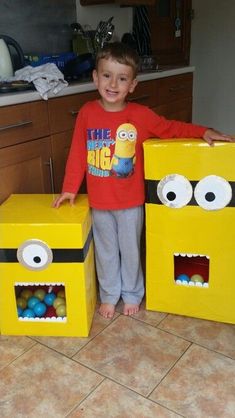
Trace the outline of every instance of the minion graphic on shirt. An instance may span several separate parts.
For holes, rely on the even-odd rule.
[[[125,178],[131,176],[133,173],[136,160],[135,151],[137,139],[137,131],[134,125],[130,123],[124,123],[119,125],[113,138],[111,128],[96,128],[98,129],[91,128],[87,130],[87,149],[88,153],[87,157],[88,173],[97,177],[105,177],[114,176],[118,178]]]
[[[112,175],[119,177],[126,177],[131,176],[134,170],[135,160],[135,151],[137,136],[137,131],[134,125],[128,123],[124,123],[118,127],[116,134],[114,154],[111,163],[111,169]]]

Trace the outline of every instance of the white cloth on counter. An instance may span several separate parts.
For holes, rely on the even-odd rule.
[[[31,82],[33,83],[36,89],[44,100],[48,100],[48,94],[51,93],[56,94],[69,84],[64,78],[63,74],[54,63],[48,63],[40,66],[35,67],[29,66],[24,67],[16,71],[14,78],[16,80],[21,80]]]

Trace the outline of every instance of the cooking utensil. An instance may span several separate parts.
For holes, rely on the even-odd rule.
[[[0,82],[0,93],[7,93],[23,91],[28,90],[35,90],[34,84],[26,81],[24,81],[18,80],[20,81],[4,82]]]
[[[95,35],[94,40],[96,50],[103,48],[104,44],[109,41],[111,40],[113,33],[114,29],[114,25],[112,24],[113,16],[106,21],[102,21],[98,24]]]

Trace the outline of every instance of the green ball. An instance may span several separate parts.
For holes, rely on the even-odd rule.
[[[46,291],[42,289],[38,289],[34,292],[34,296],[36,297],[41,301],[43,301],[46,294]]]
[[[191,276],[190,281],[194,282],[195,283],[197,282],[204,283],[204,281],[203,277],[199,274],[195,274]]]
[[[64,304],[60,304],[56,309],[56,313],[58,317],[62,317],[66,316],[66,305]]]

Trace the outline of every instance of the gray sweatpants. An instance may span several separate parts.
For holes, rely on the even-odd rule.
[[[92,209],[93,227],[93,234],[94,238],[96,266],[99,284],[101,303],[107,303],[116,304],[121,297],[125,303],[139,304],[143,298],[144,292],[144,282],[140,256],[140,242],[143,223],[143,206],[140,206],[123,210],[100,210]]]

